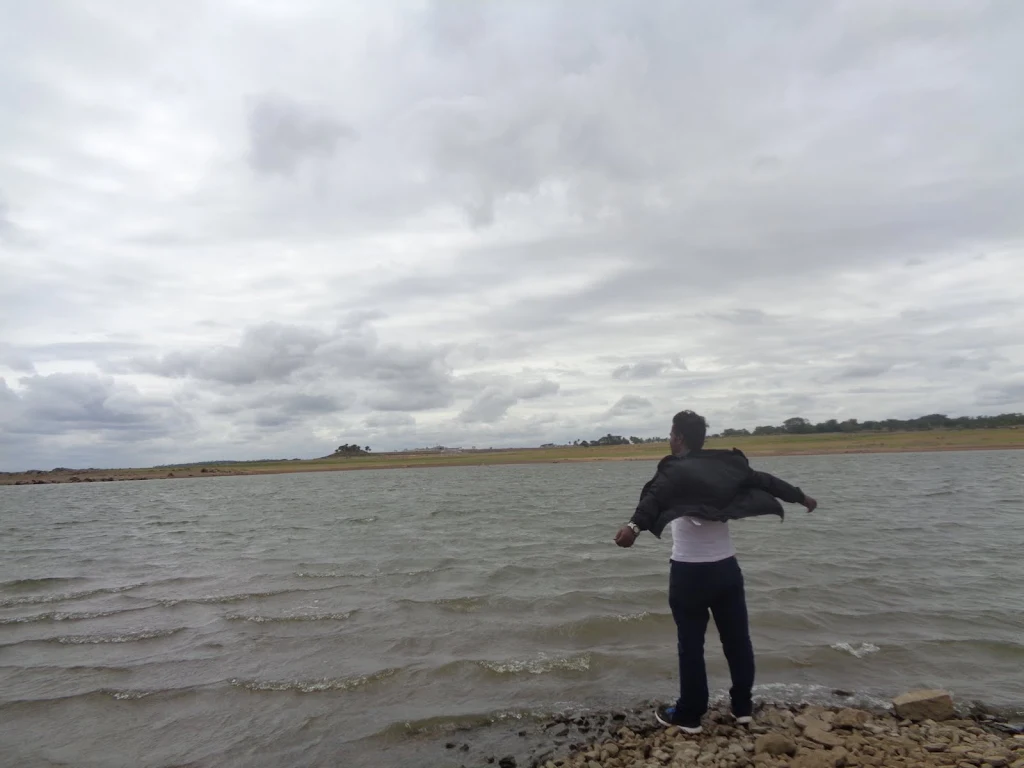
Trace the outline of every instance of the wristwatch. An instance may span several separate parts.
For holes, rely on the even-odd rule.
[[[626,524],[626,526],[633,531],[634,535],[638,536],[640,534],[640,530],[637,524],[631,521]]]

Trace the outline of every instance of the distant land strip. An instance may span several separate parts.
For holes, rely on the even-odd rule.
[[[103,469],[80,469],[62,468],[14,473],[0,473],[0,485],[38,485],[58,483],[84,483],[177,478],[206,478],[227,476],[370,469],[394,469],[539,463],[561,463],[623,460],[656,461],[669,452],[667,441],[634,444],[583,446],[559,445],[537,448],[483,449],[439,449],[351,455],[335,455],[323,458],[242,462],[212,462],[144,468]],[[905,452],[962,451],[1024,449],[1024,427],[936,429],[926,431],[825,433],[714,437],[708,440],[708,448],[736,448],[753,457]]]

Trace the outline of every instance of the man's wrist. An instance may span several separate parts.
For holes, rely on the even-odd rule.
[[[625,524],[637,537],[640,533],[640,529],[638,525],[632,521],[630,521]]]

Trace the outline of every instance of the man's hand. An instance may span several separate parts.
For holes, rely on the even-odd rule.
[[[806,508],[808,513],[812,512],[818,507],[818,502],[813,498],[805,494],[805,497],[802,503]]]
[[[614,539],[616,544],[621,547],[628,548],[632,546],[636,539],[636,535],[631,528],[625,526],[619,530]]]

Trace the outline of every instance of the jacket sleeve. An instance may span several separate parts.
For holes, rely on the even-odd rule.
[[[777,498],[790,503],[802,503],[806,497],[801,489],[769,473],[752,469],[746,485],[768,492]]]
[[[667,457],[659,463],[655,476],[645,484],[642,490],[638,504],[630,521],[636,524],[641,531],[650,531],[654,526],[662,507],[671,494],[672,481],[663,470],[665,463],[673,457]]]

